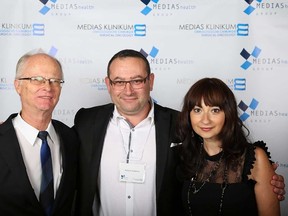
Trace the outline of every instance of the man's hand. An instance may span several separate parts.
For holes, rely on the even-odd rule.
[[[285,198],[285,188],[284,177],[282,175],[278,175],[277,172],[272,178],[271,183],[274,187],[273,191],[278,195],[278,197],[277,195],[279,201],[283,201]],[[272,164],[274,169],[275,170],[276,170],[278,166],[278,165],[274,163]]]

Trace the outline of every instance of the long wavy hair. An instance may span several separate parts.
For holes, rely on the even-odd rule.
[[[189,89],[184,98],[182,110],[179,115],[179,118],[177,123],[176,132],[177,141],[182,143],[180,150],[180,155],[182,162],[182,168],[187,178],[188,177],[192,177],[199,165],[199,161],[204,162],[204,154],[201,154],[202,142],[202,138],[193,130],[190,119],[190,113],[195,106],[201,106],[201,101],[203,100],[206,106],[217,106],[225,113],[225,122],[218,138],[222,143],[222,148],[224,153],[224,157],[228,165],[241,156],[245,150],[248,144],[247,136],[249,135],[249,131],[243,124],[238,115],[238,112],[236,99],[233,93],[225,83],[219,79],[215,78],[203,78],[198,81]],[[244,128],[247,132],[245,135]]]

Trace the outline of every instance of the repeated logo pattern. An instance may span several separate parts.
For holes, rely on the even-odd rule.
[[[149,53],[149,54],[141,48],[140,53],[142,54],[147,58],[148,56],[152,56],[150,57],[155,58],[157,55],[159,51],[159,49],[157,49],[157,48],[153,46],[150,52]]]
[[[237,23],[237,35],[240,36],[248,36],[249,34],[249,24],[245,23],[247,24],[243,24],[239,23],[238,25]]]
[[[255,47],[252,52],[251,55],[244,47],[242,50],[240,54],[240,55],[245,59],[247,60],[240,66],[245,70],[247,70],[252,64],[252,62],[248,60],[251,56],[255,58],[258,58],[261,52],[261,49],[256,46]]]
[[[58,49],[56,47],[52,46],[49,51],[48,54],[51,56],[55,57],[57,53]]]
[[[146,36],[146,24],[135,24],[134,27],[134,36],[138,36],[142,37]]]
[[[263,1],[261,0],[254,0],[256,1],[252,0],[245,0],[245,1],[249,6],[244,10],[244,14],[245,12],[248,16],[249,15],[256,9],[256,6],[254,6],[258,3],[260,3]]]
[[[147,15],[152,11],[152,8],[149,6],[148,6],[150,2],[156,3],[156,4],[160,1],[158,0],[150,0],[152,1],[148,0],[141,0],[142,3],[146,5],[144,8],[141,12],[142,14],[146,16]]]
[[[55,3],[58,1],[56,0],[38,0],[44,5],[39,12],[43,15],[47,14],[49,12],[50,8],[47,6],[46,5],[48,1],[53,2],[51,3]]]
[[[259,103],[255,98],[253,98],[248,106],[244,101],[243,103],[242,99],[239,104],[238,105],[238,106],[243,112],[240,116],[241,121],[243,122],[249,118],[251,116],[248,113],[249,110],[255,110],[257,107]]]

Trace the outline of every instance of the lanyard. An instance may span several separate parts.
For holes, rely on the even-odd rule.
[[[126,135],[122,132],[121,127],[119,123],[119,129],[122,136],[122,139],[124,151],[127,153],[126,160],[126,163],[129,163],[130,159],[131,146],[132,140],[132,131],[134,131],[135,127],[128,121],[125,119],[124,120],[126,121],[130,128],[128,140],[128,148],[127,152],[126,151],[124,143],[125,143],[124,135]],[[147,134],[146,137],[144,144],[144,145],[145,146],[148,140],[152,126],[152,125],[151,123]],[[143,155],[144,147],[143,147],[142,155]]]

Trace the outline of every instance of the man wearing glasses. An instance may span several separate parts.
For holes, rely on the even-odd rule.
[[[21,111],[17,114],[12,114],[4,123],[0,125],[0,214],[5,215],[38,216],[55,216],[72,215],[72,205],[76,187],[77,166],[78,158],[78,139],[76,134],[71,128],[56,120],[52,120],[52,113],[59,99],[62,86],[64,82],[62,68],[60,62],[53,57],[41,52],[26,54],[19,59],[16,67],[15,88],[21,99]]]
[[[170,147],[178,111],[163,107],[153,102],[149,92],[153,90],[154,76],[151,72],[149,62],[140,52],[132,50],[122,50],[114,55],[108,63],[107,74],[105,81],[113,104],[109,104],[85,109],[80,109],[75,116],[75,128],[80,138],[80,166],[78,198],[76,202],[77,214],[82,216],[95,215],[115,215],[128,216],[137,215],[141,216],[170,215],[182,215],[180,195],[181,190],[180,185],[176,178],[177,155],[174,149]]]

